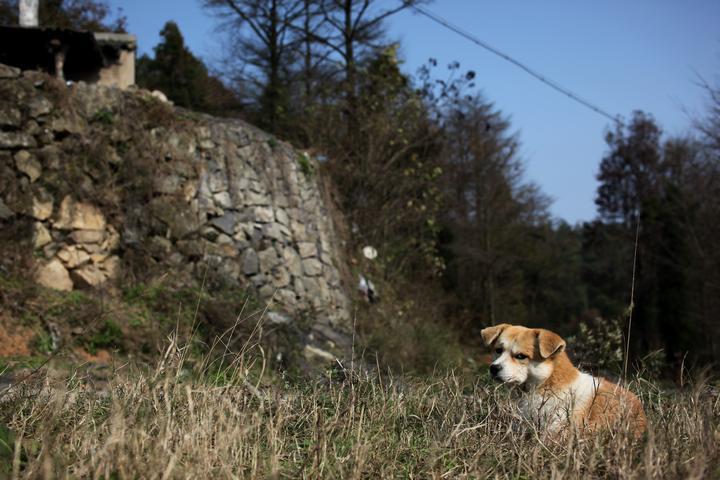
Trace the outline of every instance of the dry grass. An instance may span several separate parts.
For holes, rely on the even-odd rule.
[[[0,447],[0,472],[19,478],[383,478],[720,478],[720,403],[716,391],[703,381],[684,391],[662,391],[641,380],[634,385],[644,400],[650,423],[648,435],[635,443],[624,431],[583,440],[573,437],[566,443],[541,442],[536,432],[513,414],[512,393],[485,382],[484,378],[467,385],[451,373],[429,381],[383,375],[346,373],[341,381],[327,378],[309,384],[260,386],[258,366],[246,363],[251,353],[240,356],[212,381],[187,370],[184,361],[186,351],[171,343],[161,363],[154,370],[117,371],[107,392],[91,390],[79,378],[70,378],[55,389],[3,399],[0,419],[13,433],[4,457]]]

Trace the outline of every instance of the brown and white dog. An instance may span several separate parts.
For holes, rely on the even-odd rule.
[[[636,437],[642,435],[646,427],[646,419],[641,402],[633,393],[603,378],[598,378],[582,372],[573,366],[565,351],[566,342],[557,334],[548,330],[502,324],[482,329],[481,334],[485,344],[492,347],[494,354],[490,369],[491,377],[497,381],[521,386],[525,393],[520,402],[520,407],[525,418],[541,429],[551,434],[560,433],[572,424],[585,433],[608,428],[628,428]]]

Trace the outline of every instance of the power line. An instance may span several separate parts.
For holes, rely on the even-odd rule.
[[[507,54],[490,45],[443,18],[417,5],[409,4],[410,7],[418,13],[445,27],[516,66],[543,83],[573,100],[618,124],[622,123],[618,116],[613,115],[589,101],[582,98],[577,94],[553,81]]]

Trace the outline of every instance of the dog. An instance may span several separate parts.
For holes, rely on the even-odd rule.
[[[538,428],[551,434],[562,434],[570,427],[575,427],[583,434],[607,429],[628,428],[636,438],[641,437],[646,428],[647,422],[641,402],[632,392],[603,378],[599,378],[580,371],[572,364],[565,350],[566,342],[557,334],[548,330],[503,324],[482,329],[481,335],[485,345],[493,348],[493,361],[490,366],[490,373],[493,379],[502,383],[519,385],[525,393],[520,400],[520,408],[524,417]]]

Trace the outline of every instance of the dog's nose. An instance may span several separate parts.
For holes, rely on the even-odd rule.
[[[490,372],[492,377],[497,377],[502,367],[500,366],[502,365],[495,364],[491,364],[490,368]]]

